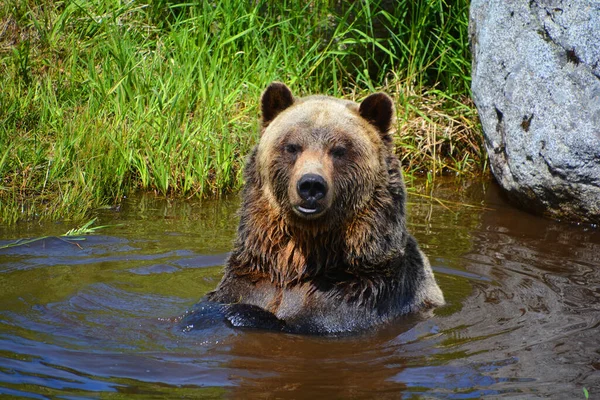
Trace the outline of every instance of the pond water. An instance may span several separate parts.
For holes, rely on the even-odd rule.
[[[409,227],[430,259],[448,305],[436,310],[430,318],[406,317],[375,331],[346,337],[321,337],[232,329],[221,322],[207,329],[185,332],[176,320],[218,282],[235,233],[237,197],[217,201],[175,202],[140,196],[126,201],[118,210],[101,210],[96,225],[111,225],[80,241],[57,237],[75,226],[69,223],[23,224],[13,227],[0,227],[0,247],[24,237],[52,236],[16,247],[0,249],[0,397],[15,398],[270,398],[527,398],[585,398],[583,388],[588,390],[591,398],[600,398],[600,228],[549,221],[519,211],[505,204],[491,182],[438,181],[432,198],[409,195]]]

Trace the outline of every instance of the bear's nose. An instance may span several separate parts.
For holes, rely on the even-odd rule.
[[[325,180],[320,175],[314,174],[305,174],[299,179],[297,186],[297,190],[299,195],[303,200],[308,201],[316,201],[326,196],[327,190],[327,184]]]

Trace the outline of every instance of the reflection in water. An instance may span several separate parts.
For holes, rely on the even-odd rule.
[[[153,397],[230,398],[250,397],[281,398],[408,398],[415,397],[442,398],[519,397],[583,398],[583,386],[589,390],[591,399],[600,394],[600,232],[593,228],[549,221],[519,212],[503,203],[493,185],[486,183],[467,184],[448,181],[437,187],[433,194],[447,203],[410,196],[410,228],[429,257],[449,304],[428,317],[408,317],[368,334],[340,337],[318,337],[233,329],[218,321],[191,332],[181,331],[177,318],[220,280],[221,269],[235,233],[237,199],[183,203],[159,201],[148,197],[132,199],[118,212],[102,211],[99,225],[114,225],[76,245],[62,239],[48,238],[28,245],[0,250],[0,396],[43,398],[66,397]],[[20,237],[58,235],[73,227],[62,223],[42,226],[28,225],[0,229],[0,246]]]

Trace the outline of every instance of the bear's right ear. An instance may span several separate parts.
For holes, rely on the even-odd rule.
[[[263,93],[261,97],[261,102],[262,124],[263,128],[269,125],[270,122],[280,113],[294,103],[294,98],[291,91],[285,84],[278,82],[272,82]]]

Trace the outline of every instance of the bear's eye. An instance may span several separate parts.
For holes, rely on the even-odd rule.
[[[291,155],[295,155],[300,152],[301,152],[302,149],[300,145],[292,144],[286,144],[284,148],[286,153],[290,154]]]
[[[347,152],[347,150],[345,147],[341,146],[335,146],[330,150],[330,154],[334,157],[337,158],[341,158],[345,156]]]

